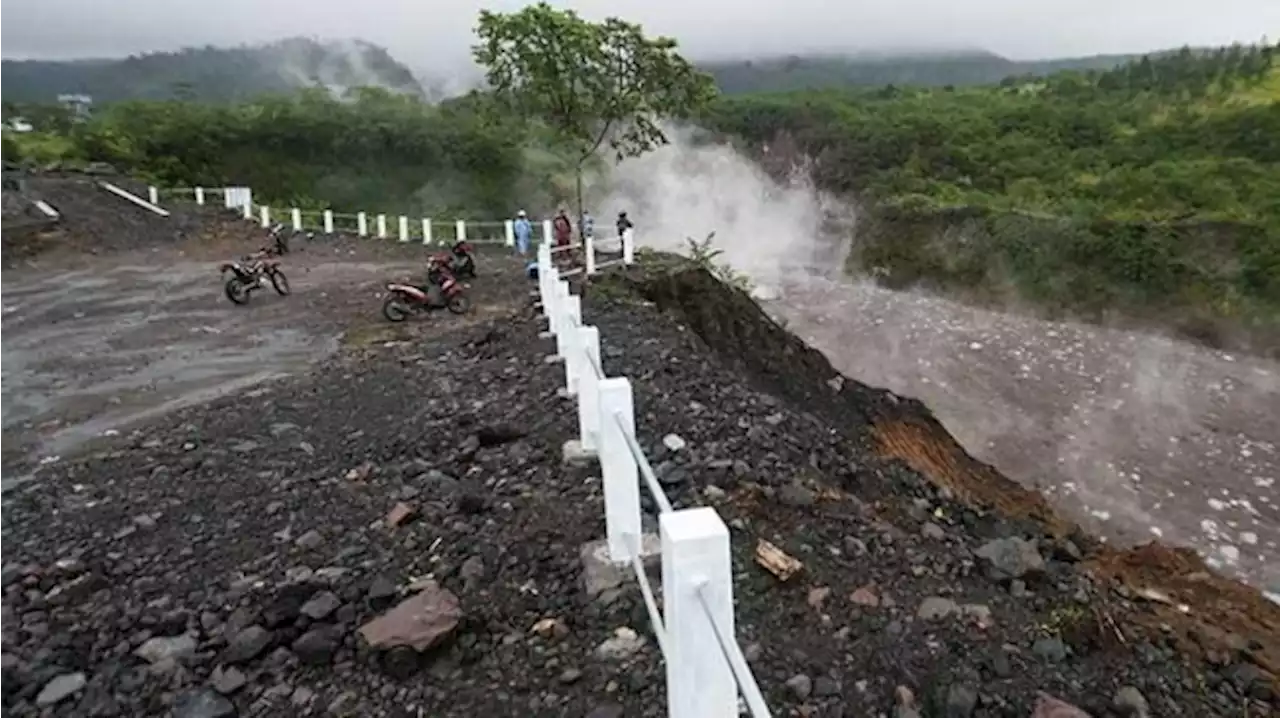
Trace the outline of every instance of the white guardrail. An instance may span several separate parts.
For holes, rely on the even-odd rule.
[[[446,240],[443,236],[436,239],[435,230],[438,225],[430,218],[414,218],[362,212],[350,214],[336,213],[331,210],[308,211],[297,208],[278,209],[254,204],[251,189],[246,187],[215,187],[161,188],[151,185],[148,190],[150,204],[167,215],[159,206],[163,197],[192,197],[197,205],[208,205],[210,196],[222,195],[224,207],[241,211],[245,219],[260,222],[265,229],[275,222],[287,223],[295,230],[315,230],[329,235],[337,231],[352,232],[361,237],[394,238],[402,242],[419,241],[427,245],[449,241],[468,241],[478,243],[502,243],[513,248],[516,244],[514,220],[494,221],[471,221],[459,220],[442,223],[446,226],[453,225],[453,238]],[[551,248],[554,254],[583,250],[583,265],[561,272],[562,277],[584,272],[594,274],[598,269],[619,263],[630,264],[634,261],[634,242],[631,231],[621,235],[606,236],[593,233],[584,237],[575,231],[576,242]],[[542,246],[553,233],[551,219],[533,223],[535,228],[530,240],[530,246]],[[596,257],[600,251],[620,254],[616,257],[602,261]],[[620,243],[620,246],[599,246],[603,243]]]
[[[772,716],[735,637],[733,585],[729,530],[714,508],[673,509],[636,438],[632,386],[626,377],[607,377],[601,365],[599,328],[582,324],[581,298],[570,293],[568,284],[552,260],[553,247],[543,242],[538,248],[538,291],[549,326],[548,334],[557,340],[556,358],[564,361],[566,394],[577,399],[580,448],[585,455],[598,457],[603,483],[608,554],[612,561],[633,566],[665,662],[670,718],[734,718],[739,715],[739,694],[754,718],[768,718]],[[660,612],[642,563],[640,477],[659,508],[663,608]]]

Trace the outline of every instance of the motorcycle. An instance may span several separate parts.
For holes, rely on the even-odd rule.
[[[469,311],[471,304],[463,285],[443,263],[433,259],[429,264],[427,282],[425,286],[417,286],[405,283],[389,283],[386,287],[388,294],[384,301],[382,309],[384,317],[390,322],[403,322],[412,314],[420,314],[444,308],[454,314],[464,314]]]
[[[229,271],[232,275],[225,280],[224,293],[233,304],[242,305],[248,302],[253,291],[264,287],[269,283],[278,295],[285,296],[291,292],[287,278],[280,268],[279,261],[267,258],[276,253],[264,252],[254,256],[244,257],[237,261],[223,263],[220,267],[220,271],[224,277]]]
[[[456,276],[466,278],[476,278],[476,267],[473,246],[468,242],[462,239],[453,245],[448,256],[450,269]]]
[[[315,233],[299,229],[287,228],[282,223],[275,223],[268,230],[268,236],[272,243],[275,254],[281,255],[289,253],[291,237],[301,237],[309,243],[315,240]]]

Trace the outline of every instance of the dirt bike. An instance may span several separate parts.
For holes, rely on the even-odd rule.
[[[222,263],[219,270],[225,277],[227,272],[231,272],[231,276],[227,278],[224,287],[225,294],[230,301],[238,305],[246,304],[249,300],[252,292],[266,286],[268,282],[279,295],[284,296],[290,293],[289,281],[280,268],[278,260],[268,258],[274,253],[264,252],[257,255],[242,258],[238,261]]]
[[[276,254],[281,255],[289,253],[290,249],[290,242],[292,237],[301,237],[307,240],[309,243],[315,239],[315,233],[298,229],[286,228],[284,224],[276,223],[271,226],[268,231],[268,237],[272,242],[272,246]]]
[[[402,322],[413,314],[422,314],[441,309],[446,309],[455,314],[464,314],[469,311],[471,304],[464,285],[448,270],[444,263],[433,260],[429,263],[427,282],[424,287],[406,283],[389,283],[386,287],[388,293],[383,304],[382,311],[385,318],[392,322]]]

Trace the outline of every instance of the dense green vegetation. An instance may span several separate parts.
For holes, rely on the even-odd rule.
[[[1024,302],[1042,309],[1099,317],[1115,312],[1151,319],[1216,341],[1241,328],[1280,348],[1280,64],[1275,46],[1164,53],[1114,68],[1060,72],[1047,78],[1012,76],[995,85],[968,88],[883,86],[871,88],[723,96],[703,111],[700,122],[772,160],[812,158],[815,180],[826,190],[857,198],[863,208],[853,262],[899,285],[924,284],[980,300]],[[80,124],[55,111],[18,108],[46,131],[5,135],[4,158],[38,162],[103,160],[164,185],[248,184],[261,199],[284,203],[431,216],[497,216],[511,213],[513,197],[531,210],[571,200],[580,142],[553,127],[553,116],[537,124],[510,110],[510,100],[477,94],[432,107],[413,97],[364,88],[340,102],[321,90],[212,104],[168,100],[116,103]]]
[[[724,98],[705,118],[705,124],[757,147],[814,158],[816,182],[828,190],[861,197],[868,209],[854,261],[888,271],[890,282],[928,284],[1004,300],[1011,293],[1034,304],[1098,315],[1117,308],[1190,321],[1189,331],[1220,321],[1280,327],[1280,72],[1276,47],[1260,46],[1198,53],[1186,50],[1104,71],[1059,73],[1045,80],[1011,79],[994,88],[956,90],[884,88],[863,92],[829,91]]]
[[[486,97],[467,97],[434,107],[411,97],[363,87],[341,102],[320,89],[226,104],[207,104],[177,101],[132,101],[113,104],[82,123],[63,121],[63,132],[5,133],[4,159],[42,164],[101,161],[162,186],[250,185],[261,200],[315,209],[326,207],[461,218],[506,216],[512,197],[541,197],[562,171],[554,148],[542,135],[494,109]]]

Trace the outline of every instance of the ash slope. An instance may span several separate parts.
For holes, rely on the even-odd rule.
[[[577,546],[604,533],[599,484],[590,471],[562,468],[559,446],[577,431],[573,406],[555,396],[561,374],[540,359],[549,349],[529,311],[512,306],[512,317],[479,327],[432,323],[406,327],[325,363],[310,374],[179,413],[76,461],[41,468],[42,479],[5,496],[4,705],[6,716],[37,715],[36,697],[52,680],[85,685],[57,703],[53,715],[188,715],[192,694],[237,715],[664,715],[662,663],[652,640],[630,655],[602,658],[596,650],[620,625],[648,631],[643,604],[634,592],[591,600],[582,589]],[[1121,687],[1137,688],[1156,715],[1217,716],[1264,715],[1273,701],[1280,615],[1255,592],[1204,573],[1189,555],[1158,548],[1117,555],[1072,531],[1041,501],[966,456],[920,404],[839,378],[820,355],[774,325],[745,295],[725,288],[701,270],[656,268],[588,288],[586,319],[601,328],[605,370],[633,380],[640,438],[677,506],[714,505],[732,526],[740,637],[774,710],[803,709],[807,715],[870,716],[891,710],[895,686],[910,686],[929,715],[1026,716],[1042,690],[1104,716]],[[453,643],[406,670],[360,644],[355,630],[384,607],[386,590],[431,574],[459,596],[466,616]],[[1015,581],[993,579],[974,552],[990,540],[1027,538],[1047,566]],[[757,539],[769,540],[805,564],[802,573],[781,584],[751,559]],[[148,665],[131,652],[152,637],[182,634],[197,644],[181,661]],[[250,623],[266,631],[235,683],[220,662]],[[303,600],[330,590],[340,605],[318,623],[299,614]],[[418,509],[419,520],[391,529],[382,519],[397,501]],[[318,630],[334,639],[301,662],[298,638]],[[568,628],[544,638],[530,628],[547,617]],[[671,452],[661,439],[674,432],[686,442]],[[1162,602],[1192,602],[1189,616]]]

